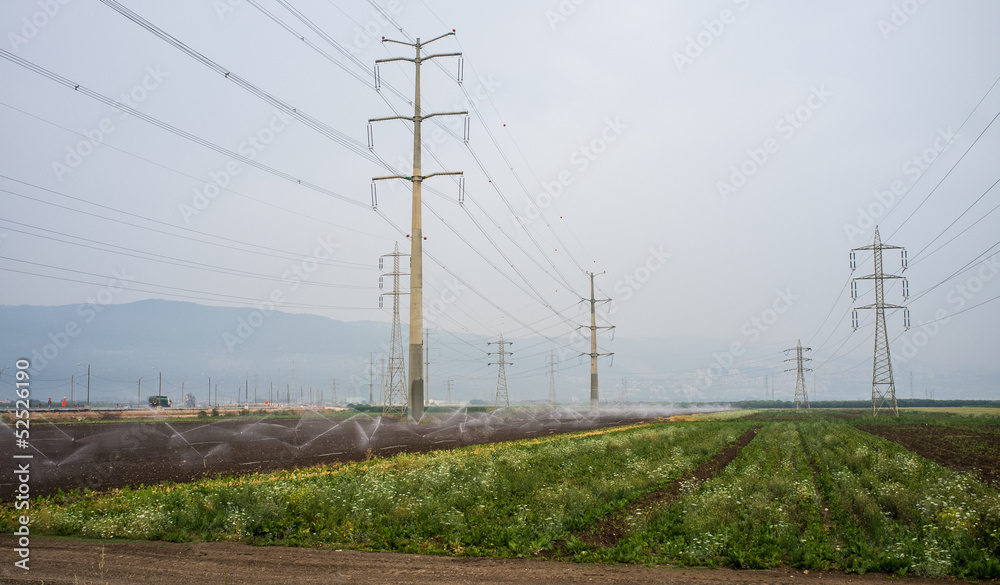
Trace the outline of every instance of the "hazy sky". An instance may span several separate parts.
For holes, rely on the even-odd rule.
[[[391,311],[379,308],[379,255],[409,250],[410,186],[380,182],[377,213],[371,206],[371,177],[409,171],[413,141],[408,122],[375,123],[373,152],[368,151],[367,119],[412,114],[413,66],[406,62],[381,65],[381,94],[372,85],[374,60],[412,55],[412,49],[377,39],[430,39],[455,28],[457,35],[430,44],[429,53],[464,52],[464,83],[456,84],[459,61],[449,56],[424,64],[422,79],[424,113],[470,110],[470,143],[463,143],[463,119],[443,117],[424,123],[424,172],[465,171],[465,203],[452,176],[429,179],[424,188],[425,302],[429,327],[488,338],[546,335],[565,346],[574,327],[588,318],[579,297],[590,295],[585,271],[597,271],[598,296],[616,299],[601,322],[617,325],[617,339],[698,339],[717,349],[689,355],[691,381],[715,363],[780,371],[781,350],[803,340],[821,377],[870,372],[872,316],[861,312],[862,329],[851,334],[849,250],[871,243],[876,222],[885,241],[908,249],[912,323],[937,322],[902,335],[902,312],[887,317],[895,355],[908,354],[916,371],[995,368],[1000,320],[1000,245],[998,169],[1000,77],[1000,3],[985,1],[852,0],[834,3],[747,0],[602,2],[597,0],[485,3],[432,0],[231,0],[121,1],[121,10],[156,27],[204,61],[197,60],[98,0],[5,0],[0,6],[4,59],[0,59],[0,263],[2,304],[72,305],[163,298],[248,307],[276,298],[275,308],[348,320],[390,320]],[[523,354],[522,371],[543,378],[544,343]],[[899,252],[885,253],[885,271],[900,274]],[[94,95],[124,103],[150,119],[112,108]],[[870,281],[859,283],[859,305],[873,302]],[[872,273],[871,255],[859,254],[857,276]],[[887,286],[887,301],[902,304],[901,284]],[[487,376],[485,364],[453,370]],[[619,370],[611,375],[655,376],[659,372]],[[440,343],[463,344],[442,332]],[[617,351],[609,336],[601,350]]]

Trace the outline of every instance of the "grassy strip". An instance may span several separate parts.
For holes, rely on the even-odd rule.
[[[849,427],[822,421],[811,424],[811,432],[803,435],[808,452],[820,472],[820,484],[848,551],[842,568],[854,572],[878,571],[935,576],[950,574],[967,577],[987,578],[1000,576],[1000,495],[970,476],[958,474],[920,457],[895,444]]]
[[[630,501],[683,475],[750,426],[744,423],[678,423],[566,435],[358,463],[337,467],[124,490],[84,498],[58,496],[32,502],[33,533],[77,534],[84,537],[183,540],[234,540],[257,544],[352,547],[385,550],[482,555],[532,555]],[[0,531],[11,531],[16,524],[17,511],[8,506],[0,509]]]
[[[757,436],[723,472],[704,483],[686,485],[680,501],[648,519],[635,518],[633,532],[615,547],[597,554],[603,559],[621,562],[645,562],[716,566],[723,565],[744,568],[763,568],[789,564],[804,568],[828,568],[835,566],[839,557],[824,526],[819,508],[820,497],[802,449],[797,427],[791,423],[776,423],[764,427]]]

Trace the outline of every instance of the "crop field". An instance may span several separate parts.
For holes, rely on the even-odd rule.
[[[1000,492],[978,468],[952,460],[939,462],[909,449],[891,433],[908,433],[916,426],[954,433],[953,452],[989,454],[1000,429],[997,418],[967,419],[951,415],[905,414],[900,420],[839,417],[834,413],[760,413],[748,419],[703,420],[631,425],[303,469],[117,490],[103,493],[75,491],[32,501],[32,532],[93,538],[183,541],[229,541],[253,544],[474,556],[545,558],[571,561],[745,568],[794,567],[799,569],[978,578],[1000,578]],[[9,504],[0,509],[0,531],[13,531],[16,512]]]

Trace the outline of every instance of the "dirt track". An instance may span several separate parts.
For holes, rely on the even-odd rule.
[[[444,585],[541,583],[558,585],[584,583],[700,585],[771,585],[777,583],[815,583],[832,585],[890,583],[886,575],[850,575],[828,572],[804,574],[793,569],[746,571],[699,569],[677,570],[664,567],[597,565],[538,560],[463,558],[273,547],[254,547],[232,543],[208,543],[186,544],[147,542],[134,543],[82,541],[48,538],[33,540],[29,572],[14,567],[9,537],[1,540],[0,581],[7,583],[29,583],[93,585],[143,584],[148,585],[241,584],[440,584]],[[912,585],[959,583],[956,579],[936,580],[897,577],[890,582]]]

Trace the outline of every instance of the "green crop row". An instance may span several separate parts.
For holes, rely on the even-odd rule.
[[[766,424],[756,437],[724,471],[700,485],[682,485],[680,499],[660,509],[630,518],[627,536],[606,551],[573,540],[568,548],[579,559],[595,558],[608,561],[759,568],[787,565],[805,569],[837,569],[860,573],[874,571],[932,576],[1000,577],[1000,494],[971,476],[958,474],[924,459],[895,444],[865,433],[845,424],[819,420]]]
[[[601,517],[652,490],[668,484],[714,454],[749,427],[747,423],[717,422],[666,424],[580,433],[365,462],[337,467],[122,490],[111,493],[55,497],[33,502],[32,532],[90,537],[183,540],[234,540],[257,544],[321,545],[415,552],[488,555],[531,555],[596,522]],[[12,531],[16,516],[12,508],[0,508],[0,530]]]
[[[840,529],[841,537],[849,551],[844,568],[858,572],[879,571],[937,576],[947,574],[971,577],[1000,577],[1000,494],[969,475],[959,474],[926,460],[896,444],[851,428],[823,421],[814,423],[810,432],[803,435],[808,453],[819,472],[820,485]]]
[[[831,568],[839,558],[828,529],[824,526],[820,494],[804,454],[797,425],[790,423],[775,423],[764,427],[755,438],[725,470],[702,484],[682,485],[680,500],[646,518],[634,518],[629,535],[610,550],[596,553],[604,558],[621,562],[644,562],[760,568],[791,564],[804,568]]]

